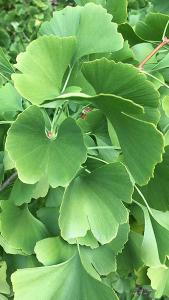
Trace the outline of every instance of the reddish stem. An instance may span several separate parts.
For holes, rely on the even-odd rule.
[[[159,51],[162,47],[168,44],[169,44],[169,39],[166,37],[165,36],[163,40],[147,57],[139,64],[138,68],[141,70],[143,70],[144,65]]]

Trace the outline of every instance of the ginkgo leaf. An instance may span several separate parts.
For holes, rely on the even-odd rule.
[[[127,17],[127,11],[128,1],[126,0],[117,0],[119,1],[113,0],[107,0],[107,11],[113,15],[113,21],[119,24],[124,23],[126,21]]]
[[[7,282],[7,275],[6,273],[7,269],[7,265],[5,261],[1,261],[0,264],[0,293],[6,294],[10,294],[10,288]]]
[[[82,94],[76,95],[67,94],[62,96],[63,97],[78,101],[87,101],[92,103],[104,113],[115,129],[124,157],[124,161],[135,180],[139,185],[143,185],[147,183],[151,177],[152,177],[155,165],[162,160],[162,156],[164,144],[163,137],[162,135],[152,123],[153,122],[157,122],[159,114],[158,110],[159,100],[158,94],[151,83],[146,80],[145,76],[140,73],[137,69],[131,66],[120,63],[116,64],[106,59],[101,59],[93,62],[85,63],[83,71],[86,78],[95,89],[96,93],[101,95],[90,97]],[[152,142],[154,146],[152,148]]]
[[[79,251],[81,260],[86,270],[93,276],[97,279],[98,275],[102,276],[106,276],[111,273],[116,271],[117,268],[116,259],[117,254],[121,252],[124,246],[128,239],[128,234],[130,229],[128,224],[127,223],[119,226],[119,229],[116,237],[108,244],[98,247],[95,249],[91,249],[87,247],[80,247]]]
[[[100,275],[106,276],[111,273],[116,271],[116,255],[108,245],[104,245],[92,250],[92,249],[86,247],[80,247],[79,252],[82,264],[89,274],[96,279],[100,280]]]
[[[144,214],[145,224],[143,242],[141,248],[141,257],[144,262],[147,266],[158,266],[165,263],[166,259],[166,258],[169,254],[169,247],[168,243],[169,235],[169,213],[167,212],[163,212],[152,209],[148,212],[147,208],[139,204],[140,205],[142,209]],[[151,250],[150,252],[150,248],[151,246]]]
[[[117,254],[121,253],[124,247],[124,246],[128,240],[128,236],[130,231],[130,227],[128,223],[126,223],[121,225],[120,224],[117,235],[110,243],[109,246],[112,250],[113,252]]]
[[[116,236],[119,225],[127,222],[128,216],[127,210],[121,201],[130,203],[133,188],[126,170],[122,164],[118,163],[114,163],[99,168],[95,170],[90,174],[87,173],[82,176],[75,178],[68,187],[65,192],[60,212],[60,217],[59,221],[62,237],[66,240],[85,236],[88,230],[91,230],[95,238],[102,244],[108,243]]]
[[[62,87],[62,83],[63,77],[68,67],[72,60],[74,53],[76,45],[76,39],[72,37],[67,37],[61,38],[53,36],[43,36],[29,44],[25,52],[20,54],[17,58],[17,62],[16,67],[21,73],[13,74],[12,77],[15,87],[21,95],[27,99],[34,104],[39,104],[47,100],[53,99],[59,95]]]
[[[11,84],[12,83],[7,83],[6,85],[0,88],[0,113],[10,112],[10,111],[14,112],[18,111],[22,111],[22,101],[21,97],[16,90]]]
[[[35,199],[42,197],[45,197],[48,191],[49,187],[49,185],[46,178],[44,177],[45,178],[41,178],[41,180],[36,183],[38,184],[28,184],[24,183],[18,179],[17,178],[13,185],[9,198],[15,205],[19,206],[25,203],[30,203],[32,198],[36,198]]]
[[[148,270],[147,274],[151,281],[151,285],[154,290],[156,290],[155,295],[155,297],[160,298],[163,296],[168,296],[169,298],[169,269],[167,266],[163,265],[162,265],[158,267],[150,267]]]
[[[107,275],[112,272],[116,270],[116,256],[120,251],[123,247],[127,239],[129,228],[128,224],[124,224],[119,226],[120,228],[117,237],[109,244],[102,246],[96,248],[98,249],[92,249],[88,247],[84,247],[80,246],[79,251],[81,261],[84,267],[89,274],[93,277],[99,280],[101,275]],[[36,243],[35,252],[37,257],[40,262],[47,266],[56,264],[61,263],[67,260],[75,254],[77,250],[77,246],[72,246],[67,243],[58,237],[54,237],[52,238],[48,238],[40,241]],[[123,236],[120,235],[123,234]]]
[[[29,185],[24,183],[18,179],[17,179],[14,184],[11,192],[10,197],[9,199],[16,205],[22,205],[24,203],[29,203],[31,200],[33,194],[34,188],[35,190],[35,185]]]
[[[169,4],[168,0],[164,0],[159,2],[158,0],[152,0],[153,6],[155,11],[165,13],[165,14],[169,12]]]
[[[165,147],[165,152],[163,156],[163,160],[162,163],[158,164],[155,169],[154,176],[149,182],[148,185],[145,186],[141,189],[150,207],[154,208],[155,209],[165,211],[169,210],[169,187],[168,183],[169,177],[169,146]]]
[[[5,54],[2,48],[0,46],[0,74],[3,76],[5,76],[5,78],[9,79],[11,78],[11,74],[15,71],[14,70],[8,59]]]
[[[46,227],[50,234],[50,236],[56,236],[60,234],[60,229],[58,223],[59,213],[59,209],[54,207],[41,207],[37,212],[37,216],[40,220]]]
[[[0,230],[2,237],[6,240],[10,247],[14,248],[20,251],[21,254],[28,255],[32,254],[34,251],[34,247],[37,241],[42,239],[48,236],[48,232],[43,224],[31,214],[27,206],[22,207],[20,208],[15,206],[9,201],[1,201],[1,207],[2,211],[0,215],[0,222],[1,220]]]
[[[74,255],[75,251],[76,251],[76,247],[70,245],[63,240],[59,237],[52,237],[44,239],[43,239],[37,242],[34,250],[38,260],[44,265],[46,266],[55,265],[64,262]]]
[[[42,35],[49,35],[54,34],[54,35],[63,37],[74,36],[77,38],[77,47],[76,51],[75,60],[76,60],[83,56],[94,53],[98,53],[111,52],[116,51],[122,48],[123,44],[123,39],[121,35],[117,31],[117,24],[111,22],[112,17],[104,8],[93,3],[89,3],[82,7],[78,6],[76,7],[72,7],[68,6],[62,10],[54,12],[54,16],[51,20],[46,22],[41,26],[40,33]]]
[[[135,31],[138,36],[144,40],[151,41],[162,41],[162,39],[166,25],[169,20],[169,16],[159,13],[149,13],[151,14],[147,15],[145,19],[138,22],[136,25]],[[166,36],[169,36],[169,27],[167,27],[166,30]]]
[[[46,204],[45,202],[46,207],[59,207],[62,201],[63,196],[64,192],[64,188],[62,187],[58,187],[54,189],[52,188],[50,188],[48,193],[46,197]]]
[[[19,255],[6,254],[4,255],[5,259],[6,263],[7,261],[8,270],[7,274],[11,274],[17,270],[20,269],[36,267],[42,266],[43,265],[39,262],[34,254],[30,255]]]
[[[142,62],[146,56],[147,57],[154,49],[153,45],[150,43],[139,43],[132,47],[132,50],[134,53],[135,58],[139,61],[137,62]],[[154,56],[147,62],[148,63],[144,65],[145,70],[146,69],[147,65],[149,69],[153,69],[154,64],[158,63],[157,62],[157,60],[156,56]]]
[[[22,113],[19,116],[8,131],[8,135],[6,141],[6,149],[9,153],[11,159],[15,162],[15,166],[18,172],[19,179],[23,182],[29,184],[33,184],[40,180],[42,177],[46,176],[46,179],[52,187],[65,186],[71,181],[79,169],[81,164],[86,160],[86,153],[87,151],[83,140],[83,136],[80,129],[76,123],[72,118],[67,118],[60,126],[55,139],[48,138],[45,131],[45,121],[41,110],[35,106],[31,106]]]
[[[136,271],[140,269],[144,264],[141,258],[140,251],[140,250],[142,243],[143,238],[141,234],[139,234],[136,232],[130,231],[128,242],[126,243],[124,248],[122,252],[117,257],[117,270],[121,277],[122,275],[122,277],[126,276],[134,270]]]
[[[158,63],[154,65],[153,70],[154,71],[160,71],[169,67],[169,54],[166,54],[163,59],[158,62]]]
[[[98,247],[99,245],[98,241],[96,239],[93,235],[93,234],[89,229],[84,237],[73,238],[75,239],[69,239],[68,242],[70,244],[78,244],[82,246],[86,246],[91,248],[94,249]]]
[[[122,35],[125,41],[129,41],[128,42],[131,47],[144,41],[139,37],[138,36],[135,32],[133,28],[130,24],[126,22],[127,23],[121,24],[119,25],[118,30]]]
[[[13,287],[15,295],[15,300],[31,300],[45,300],[47,299],[64,300],[118,300],[118,298],[112,289],[90,276],[86,271],[83,266],[81,262],[78,253],[65,262],[57,265],[41,267],[37,268],[31,268],[20,270],[12,274],[12,279]],[[46,282],[51,283],[46,286]]]
[[[141,114],[140,118],[146,121],[157,123],[159,119],[159,114],[157,111],[159,104],[159,93],[155,89],[152,83],[148,81],[144,74],[140,73],[139,70],[131,65],[122,63],[116,63],[105,58],[103,58],[91,62],[83,63],[82,71],[85,77],[95,90],[96,94],[110,94],[114,95],[119,96],[125,99],[131,100],[135,103],[144,107],[144,114],[145,115]]]
[[[130,61],[134,60],[134,55],[133,50],[130,46],[128,42],[129,41],[125,41],[123,47],[123,48],[118,51],[111,53],[111,56],[110,57],[113,61],[118,62],[126,62],[126,63]]]
[[[142,107],[135,104],[131,101],[121,97],[110,95],[105,95],[101,94],[101,95],[93,97],[72,95],[64,95],[64,97],[67,97],[71,100],[82,101],[87,100],[93,104],[103,112],[107,117],[113,126],[117,135],[124,157],[124,162],[127,167],[132,175],[136,183],[140,185],[146,184],[153,175],[154,168],[156,164],[162,160],[162,155],[164,147],[164,143],[162,134],[158,131],[156,127],[151,123],[140,120],[140,116],[142,112]]]

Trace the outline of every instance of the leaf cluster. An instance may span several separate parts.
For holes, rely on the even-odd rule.
[[[113,0],[76,0],[77,5],[60,9],[62,5],[55,11],[52,18],[42,23],[34,40],[17,56],[16,64],[12,65],[1,47],[0,52],[0,74],[1,78],[0,93],[0,299],[33,300],[73,300],[164,299],[169,296],[169,185],[169,41],[169,16],[160,12],[151,12],[139,18],[133,27],[131,20],[132,12],[126,0],[119,0],[120,4]],[[7,8],[12,11],[14,6],[8,2]],[[34,34],[34,25],[28,29]],[[35,1],[39,6],[41,1]]]

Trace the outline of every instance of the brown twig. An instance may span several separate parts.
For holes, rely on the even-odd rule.
[[[8,178],[0,185],[0,192],[1,192],[7,187],[16,179],[18,175],[17,176],[17,172],[14,173]]]
[[[164,37],[162,42],[146,57],[139,65],[138,68],[141,70],[143,70],[144,65],[159,51],[162,47],[168,44],[169,44],[169,39],[166,37]]]

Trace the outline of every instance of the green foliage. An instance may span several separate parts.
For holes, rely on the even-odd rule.
[[[40,25],[44,20],[49,19],[52,11],[52,7],[49,0],[29,0],[31,1],[23,0],[11,0],[5,1],[7,0],[1,0],[0,3],[0,47],[5,48],[10,55],[14,60],[18,53],[25,50],[25,46],[29,43],[30,40],[36,38],[37,32]]]
[[[75,0],[76,4],[71,2],[63,1],[49,3],[41,0],[19,1],[0,1],[1,12],[0,31],[1,46],[0,51],[0,237],[0,299],[33,300],[133,300],[168,299],[169,295],[169,187],[169,73],[169,41],[169,17],[166,13],[168,8],[166,1],[127,0]],[[50,20],[52,7],[57,8]],[[15,58],[17,52],[16,65],[11,63]]]

